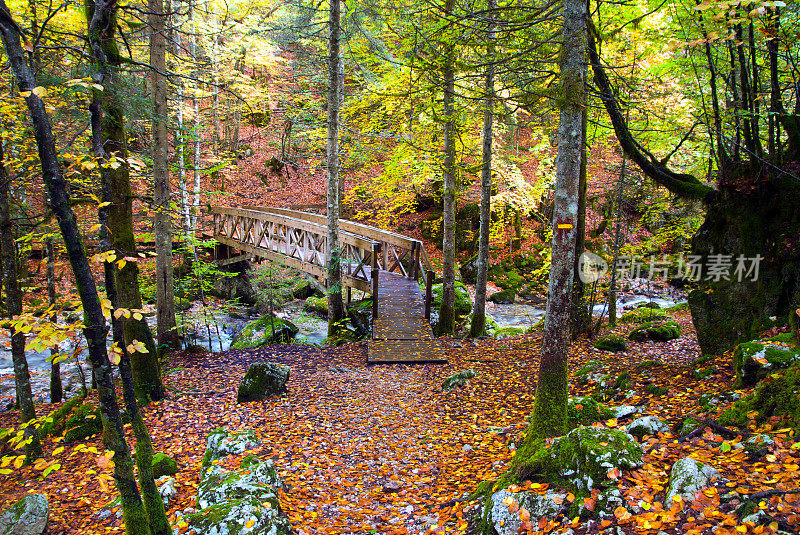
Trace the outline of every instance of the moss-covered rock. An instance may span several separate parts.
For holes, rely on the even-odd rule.
[[[598,349],[614,352],[623,351],[627,350],[627,344],[625,340],[622,336],[615,334],[612,334],[599,338],[593,342],[593,346]]]
[[[185,520],[189,526],[188,530],[193,532],[197,535],[217,535],[223,533],[230,535],[290,535],[294,533],[291,524],[280,508],[277,499],[262,501],[255,497],[248,497],[241,499],[229,500],[211,506],[196,513],[187,515]]]
[[[356,301],[347,306],[348,316],[350,319],[351,325],[361,334],[365,336],[369,333],[372,316],[372,307],[373,303],[372,299],[363,299],[365,300]]]
[[[307,298],[304,302],[304,308],[306,311],[313,312],[326,316],[328,315],[328,301],[327,296],[319,297],[312,296]]]
[[[205,468],[211,465],[213,461],[229,455],[237,455],[255,448],[260,444],[255,434],[252,430],[246,430],[234,432],[229,432],[223,428],[217,428],[212,431],[207,438],[206,449],[202,466]]]
[[[523,508],[529,512],[532,519],[553,518],[565,512],[569,502],[565,499],[567,494],[549,490],[543,495],[527,491],[512,493],[504,488],[492,494],[490,501],[490,510],[488,520],[498,535],[518,535],[522,522],[518,511]]]
[[[699,428],[703,425],[700,421],[693,417],[689,416],[683,420],[682,424],[678,431],[678,436],[684,436],[689,434]]]
[[[470,379],[474,378],[476,376],[476,372],[472,369],[467,369],[455,373],[445,379],[442,385],[442,389],[447,392],[449,392],[458,387],[459,388],[466,386]]]
[[[304,300],[314,295],[316,291],[316,287],[309,282],[303,279],[297,278],[291,288],[291,294],[293,298],[298,299]]]
[[[164,453],[160,452],[153,455],[152,464],[153,478],[156,479],[166,475],[172,476],[178,473],[177,462]]]
[[[606,428],[578,427],[564,436],[549,440],[541,439],[525,442],[517,451],[510,469],[517,480],[534,479],[547,482],[578,492],[586,492],[593,488],[605,488],[616,483],[616,479],[609,479],[608,472],[615,468],[621,470],[642,467],[642,449],[632,436],[620,431]]]
[[[646,301],[648,302],[643,302],[638,304],[636,308],[640,308],[659,309],[663,308],[656,302],[652,301]]]
[[[687,457],[674,463],[670,472],[668,487],[664,503],[671,504],[674,496],[680,495],[685,502],[692,502],[696,492],[709,486],[721,477],[720,473],[710,465],[703,463],[691,458]]]
[[[241,403],[260,400],[264,400],[287,392],[286,384],[288,380],[290,372],[289,366],[279,363],[269,362],[253,363],[248,369],[244,377],[240,383],[237,394],[237,402]]]
[[[772,343],[763,341],[754,341],[740,344],[734,352],[733,361],[737,376],[737,383],[746,386],[754,385],[772,373],[787,368],[796,362],[800,360],[800,353],[795,347],[776,342]]]
[[[75,409],[75,411],[67,421],[66,426],[65,441],[69,443],[79,441],[94,435],[102,431],[102,422],[101,413],[99,407],[88,403],[83,403]]]
[[[245,349],[254,348],[275,343],[289,343],[295,337],[299,330],[293,323],[287,320],[275,317],[268,314],[247,324],[241,332],[236,335],[231,345],[231,349]]]
[[[473,302],[467,288],[462,282],[455,281],[455,304],[454,309],[457,320],[464,318],[472,312]],[[441,308],[443,292],[443,283],[432,285],[432,307],[437,310]]]
[[[49,517],[49,506],[47,496],[39,493],[31,493],[16,502],[0,514],[0,535],[41,535],[45,530]]]
[[[637,419],[627,426],[626,431],[627,433],[640,439],[645,436],[650,436],[669,431],[669,425],[665,422],[657,417],[653,416],[646,416]]]
[[[277,501],[275,490],[283,488],[283,484],[271,460],[266,460],[248,464],[247,466],[236,471],[227,470],[213,464],[203,472],[201,481],[198,486],[197,505],[202,509],[231,499],[235,500],[250,496],[255,497],[262,501]]]
[[[619,320],[622,322],[631,322],[640,323],[656,321],[666,319],[667,315],[665,311],[660,309],[638,308],[623,313]]]
[[[493,337],[497,339],[509,338],[521,335],[527,333],[527,329],[520,327],[509,326],[507,327],[498,328],[494,330]]]
[[[493,293],[488,297],[488,301],[498,304],[510,304],[514,303],[515,299],[515,293],[514,289],[507,289],[497,292]]]
[[[615,410],[605,406],[594,399],[590,397],[578,397],[574,398],[569,398],[567,408],[568,427],[571,429],[584,425],[590,425],[596,422],[610,419],[615,417]]]
[[[681,337],[681,330],[680,325],[673,321],[667,321],[662,323],[656,322],[646,322],[641,325],[629,333],[628,338],[635,341],[640,341],[651,340],[664,342]]]
[[[733,425],[746,426],[750,420],[749,413],[757,412],[755,419],[758,424],[763,423],[772,417],[781,417],[785,419],[787,424],[800,433],[800,365],[795,365],[787,369],[770,375],[761,381],[752,394],[735,402],[732,407],[720,416],[720,422],[726,425]]]

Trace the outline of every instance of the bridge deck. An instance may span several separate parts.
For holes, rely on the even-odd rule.
[[[398,274],[382,270],[379,274],[378,305],[378,316],[373,323],[373,340],[368,343],[368,363],[402,363],[425,362],[446,362],[445,352],[434,338],[429,322],[424,315],[424,301],[417,281]]]

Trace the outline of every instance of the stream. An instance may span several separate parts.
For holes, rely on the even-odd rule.
[[[228,350],[235,336],[251,321],[260,316],[239,310],[209,310],[204,312],[200,303],[196,301],[189,310],[178,314],[178,322],[191,323],[195,326],[186,333],[186,343],[216,352]],[[276,316],[291,321],[299,328],[296,343],[319,346],[325,341],[327,334],[327,321],[304,310],[302,301],[296,300],[288,303],[276,312]],[[487,302],[486,312],[501,328],[510,327],[525,329],[535,325],[545,314],[545,304],[496,304]],[[37,402],[49,402],[50,350],[39,352],[31,350],[26,352],[34,397]],[[0,411],[8,410],[14,398],[15,388],[9,337],[4,333],[0,338]],[[80,387],[79,365],[90,382],[90,368],[86,361],[87,352],[85,346],[78,354],[78,364],[73,359],[61,363],[62,383],[66,399]],[[678,295],[667,298],[636,294],[621,294],[617,302],[617,315],[652,300],[664,309],[686,300]],[[66,340],[59,345],[60,352],[75,352],[73,340]],[[594,306],[593,312],[595,316],[607,313],[605,302]],[[147,320],[155,333],[155,318],[152,314]]]

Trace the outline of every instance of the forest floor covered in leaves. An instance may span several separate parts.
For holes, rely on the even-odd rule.
[[[501,340],[440,339],[450,359],[447,364],[367,366],[365,344],[326,348],[292,345],[222,353],[180,353],[170,357],[164,378],[171,398],[144,409],[156,449],[178,459],[177,496],[169,505],[170,519],[178,526],[177,512],[193,507],[206,437],[213,428],[254,429],[263,442],[256,455],[274,460],[287,487],[280,498],[298,534],[464,532],[477,504],[460,500],[482,481],[493,480],[503,473],[524,431],[532,407],[541,338],[541,333]],[[627,533],[770,533],[772,528],[740,524],[732,510],[739,502],[721,504],[721,496],[734,489],[743,496],[771,489],[800,488],[800,450],[788,431],[769,423],[766,428],[776,442],[765,455],[751,459],[744,450],[729,447],[740,439],[719,435],[713,428],[679,443],[676,429],[691,413],[712,420],[729,402],[698,406],[701,395],[730,392],[734,377],[729,354],[698,366],[689,364],[698,354],[686,311],[680,315],[685,337],[668,343],[631,343],[627,352],[613,354],[594,349],[586,339],[573,344],[570,368],[573,373],[591,361],[599,361],[601,372],[612,376],[629,371],[628,398],[608,399],[607,405],[637,405],[641,415],[654,415],[673,423],[673,432],[644,438],[644,468],[621,474],[619,484],[628,503],[641,507],[641,514],[619,512],[612,520],[533,524],[546,532],[596,533],[618,524]],[[56,456],[62,467],[45,478],[31,466],[0,477],[0,507],[5,507],[29,491],[46,492],[51,506],[50,534],[82,534],[123,532],[114,501],[116,494],[99,436],[84,444],[68,445]],[[713,464],[728,480],[702,492],[693,504],[661,504],[671,463],[687,455]],[[249,364],[259,361],[283,362],[292,368],[286,396],[264,402],[236,404],[236,388]],[[799,528],[800,494],[776,494],[764,498],[760,506],[787,527]],[[455,371],[471,368],[479,373],[466,388],[443,393],[441,382]],[[598,384],[570,380],[571,396],[594,393]],[[621,428],[631,420],[611,420],[596,425]],[[0,425],[12,425],[16,413],[0,414]],[[46,444],[48,455],[63,444]],[[544,490],[542,485],[526,484],[520,488]],[[40,413],[53,409],[48,405],[39,405]],[[653,385],[668,389],[659,394]]]

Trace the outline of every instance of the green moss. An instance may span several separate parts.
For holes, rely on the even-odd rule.
[[[496,329],[493,336],[498,339],[508,338],[518,336],[526,333],[526,328],[516,327],[511,326],[507,327]]]
[[[288,381],[290,373],[290,367],[284,364],[271,362],[262,362],[252,364],[248,369],[239,386],[237,393],[237,402],[242,403],[267,399],[287,392],[286,383]]]
[[[295,337],[299,330],[293,323],[287,320],[274,317],[267,314],[256,320],[247,324],[243,330],[235,337],[231,345],[231,349],[246,349],[258,347],[275,343],[288,343]]]
[[[701,380],[716,374],[720,372],[716,366],[711,366],[703,368],[693,370],[693,375],[696,380]]]
[[[653,396],[658,397],[662,396],[668,393],[668,388],[656,385],[648,385],[645,390],[649,394]]]
[[[613,418],[615,411],[598,402],[590,397],[583,397],[581,398],[570,398],[568,402],[567,413],[568,425],[569,429],[573,429],[582,425],[589,425],[595,422],[606,420]]]
[[[687,435],[693,431],[698,428],[703,424],[695,418],[690,416],[684,419],[682,425],[678,431],[678,436],[683,436]]]
[[[457,372],[445,379],[442,385],[442,389],[447,392],[449,392],[458,387],[459,388],[466,386],[470,379],[476,377],[476,371],[469,369]]]
[[[619,319],[620,322],[632,322],[641,323],[655,321],[668,318],[665,310],[645,308],[638,308],[640,309],[635,309],[625,312]]]
[[[510,288],[496,292],[489,296],[488,301],[501,304],[512,303],[515,301],[515,290],[512,288]]]
[[[768,338],[765,340],[778,342],[791,345],[796,345],[797,341],[793,333],[783,333]]]
[[[681,330],[679,325],[675,322],[671,321],[661,323],[655,322],[645,322],[630,333],[628,337],[632,340],[639,341],[651,340],[656,341],[667,341],[681,337]]]
[[[623,351],[627,350],[627,344],[625,340],[622,336],[615,334],[611,334],[600,338],[594,341],[593,346],[598,349],[614,352]]]
[[[320,314],[326,316],[328,315],[328,300],[326,296],[320,297],[316,297],[312,296],[307,298],[304,302],[304,308],[306,311],[319,313]]]
[[[751,385],[755,384],[772,372],[787,368],[800,359],[800,353],[794,346],[778,345],[768,342],[755,341],[739,344],[733,353],[733,361],[737,376],[737,385]],[[775,341],[782,344],[782,340]]]
[[[577,492],[585,491],[591,487],[604,488],[617,483],[606,475],[611,468],[630,469],[642,466],[642,448],[628,435],[618,430],[592,427],[580,427],[570,431],[567,435],[550,440],[544,439],[533,440],[522,445],[513,458],[507,475],[501,481],[501,487],[507,481],[511,483],[529,479],[546,482]]]
[[[689,303],[687,302],[682,302],[684,303],[679,303],[667,308],[663,309],[664,310],[668,312],[672,312],[687,311],[689,310]]]
[[[720,417],[720,422],[726,425],[746,426],[749,420],[748,414],[755,411],[757,414],[755,419],[757,423],[763,423],[775,416],[785,419],[788,425],[794,429],[796,434],[800,432],[800,366],[795,365],[785,370],[768,376],[758,385],[752,394],[738,401]]]
[[[63,430],[67,422],[67,415],[76,407],[82,403],[85,397],[84,395],[77,395],[66,402],[58,409],[54,411],[47,417],[42,425],[38,430],[38,435],[40,441],[51,435],[57,434]]]
[[[94,435],[102,431],[102,422],[100,409],[92,404],[84,403],[76,408],[74,413],[68,420],[66,424],[65,442],[75,442]]]
[[[152,460],[152,470],[153,478],[157,479],[165,475],[173,476],[173,475],[177,474],[178,469],[177,462],[164,453],[160,452],[153,455]]]

